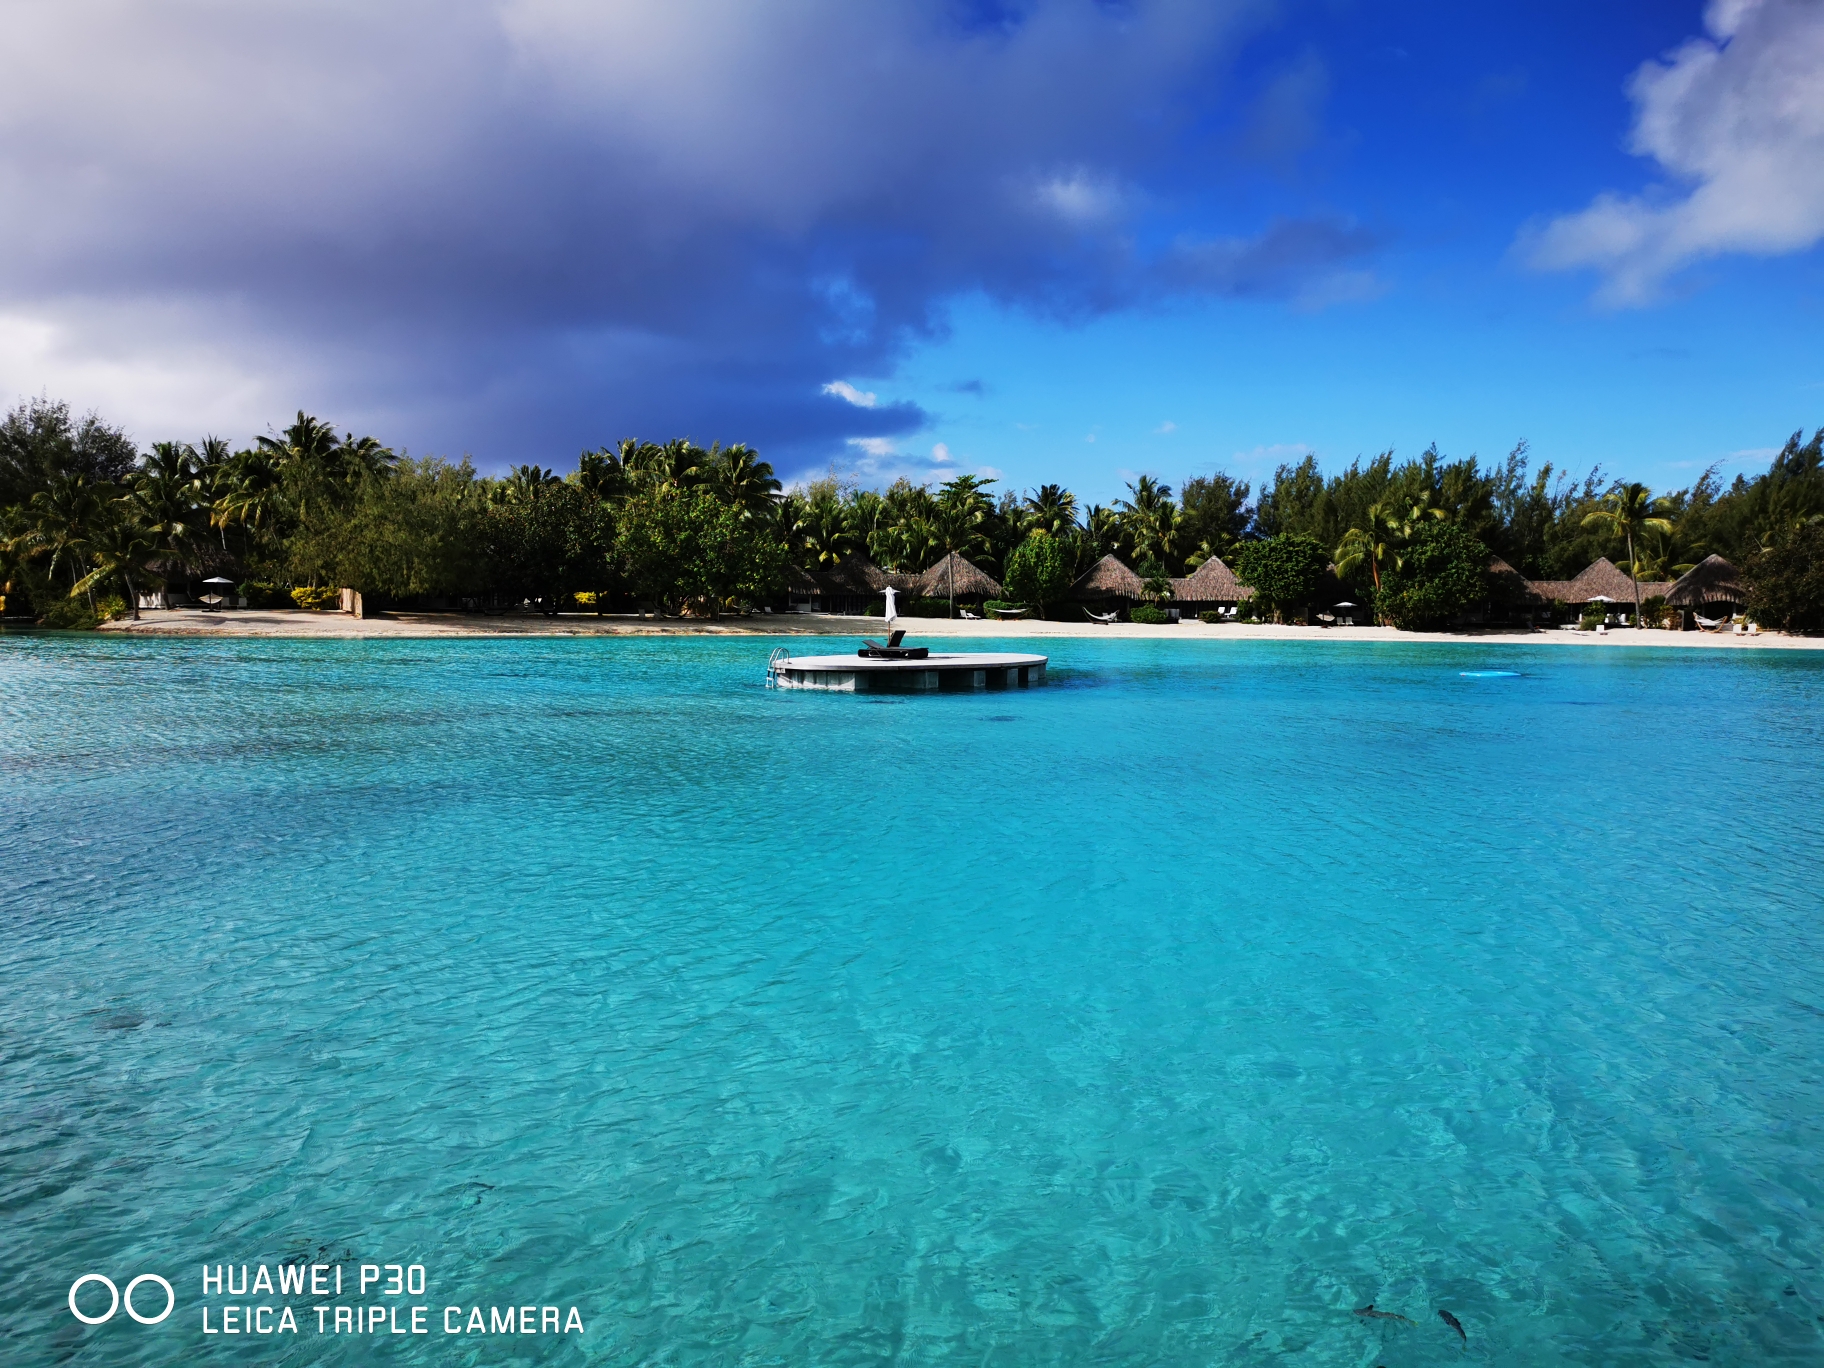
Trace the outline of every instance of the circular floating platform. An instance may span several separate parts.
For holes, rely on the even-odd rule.
[[[1048,657],[1040,655],[985,653],[932,653],[921,659],[886,659],[844,655],[786,657],[775,660],[768,669],[776,687],[858,692],[907,691],[962,691],[1029,687],[1043,681]]]

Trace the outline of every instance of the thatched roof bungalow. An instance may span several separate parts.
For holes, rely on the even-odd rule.
[[[1747,593],[1734,566],[1719,555],[1711,554],[1677,581],[1665,595],[1668,606],[1692,610],[1716,604],[1726,604],[1739,607],[1746,602]]]
[[[929,598],[999,599],[1003,591],[1000,583],[962,556],[952,551],[917,578],[915,592]]]
[[[1616,603],[1632,605],[1635,600],[1635,581],[1605,557],[1594,562],[1570,581],[1530,581],[1529,587],[1533,596],[1541,603],[1559,602],[1578,607],[1603,598]],[[1638,585],[1640,601],[1655,597],[1666,597],[1674,586],[1670,583],[1642,582]]]
[[[1071,597],[1094,600],[1122,599],[1137,601],[1143,597],[1144,582],[1133,569],[1110,553],[1101,558],[1071,585]]]
[[[1219,557],[1211,556],[1186,577],[1175,577],[1171,580],[1175,605],[1189,611],[1196,611],[1206,608],[1235,605],[1253,596],[1253,588],[1240,583],[1233,573]]]

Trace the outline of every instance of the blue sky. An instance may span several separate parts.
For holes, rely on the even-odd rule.
[[[1387,448],[1499,456],[1524,437],[1538,460],[1682,485],[1711,463],[1750,468],[1797,426],[1824,423],[1824,6],[1802,0],[1510,5],[1182,0],[610,4],[580,0],[284,0],[252,9],[220,0],[71,0],[19,9],[9,22],[20,49],[42,54],[0,96],[0,399],[47,393],[124,422],[141,441],[218,432],[242,441],[301,407],[418,452],[567,467],[578,449],[631,435],[753,442],[789,476],[836,468],[863,483],[985,470],[1020,488],[1056,479],[1105,502],[1139,471],[1177,481],[1220,468],[1257,480],[1311,450],[1329,467]]]

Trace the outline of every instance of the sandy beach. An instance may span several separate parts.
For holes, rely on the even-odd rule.
[[[99,630],[115,634],[208,637],[322,638],[329,639],[639,635],[801,635],[857,638],[881,633],[880,618],[788,614],[714,620],[641,618],[630,615],[565,614],[554,617],[526,614],[389,613],[358,619],[342,613],[293,610],[207,612],[180,610],[146,610],[139,621],[123,620],[107,624]],[[1194,621],[1162,626],[1049,621],[983,622],[935,619],[900,619],[909,637],[1010,640],[1072,637],[1227,641],[1254,640],[1386,643],[1497,641],[1594,649],[1640,646],[1740,650],[1824,650],[1824,638],[1764,632],[1755,637],[1727,633],[1613,629],[1605,634],[1557,629],[1471,629],[1458,632],[1416,633],[1376,627],[1320,628],[1263,624],[1206,624]]]

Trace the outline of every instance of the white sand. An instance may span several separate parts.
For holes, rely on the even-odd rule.
[[[786,614],[710,621],[565,614],[551,619],[535,614],[493,615],[393,613],[358,620],[342,613],[286,610],[208,613],[192,610],[146,610],[138,623],[125,620],[105,625],[102,631],[147,635],[322,638],[412,638],[679,634],[879,636],[885,624],[878,618]],[[1507,642],[1592,648],[1648,646],[1735,649],[1824,649],[1824,637],[1799,637],[1766,631],[1755,637],[1725,633],[1614,629],[1604,634],[1577,631],[1488,629],[1435,633],[1398,632],[1390,628],[1360,627],[1319,628],[1257,624],[1214,625],[1191,621],[1165,626],[1039,621],[994,622],[900,619],[910,638],[945,637],[1015,640],[1067,637],[1229,641],[1250,640],[1405,643],[1420,642]]]

